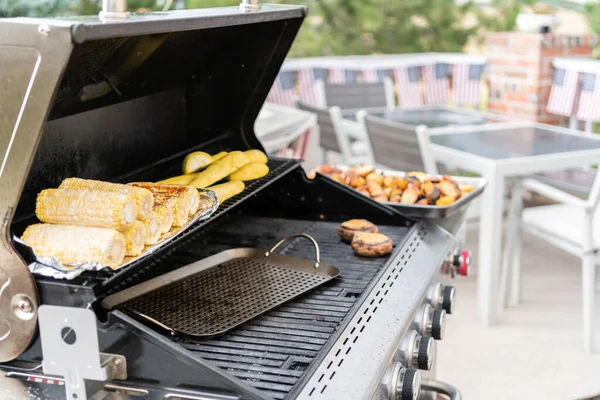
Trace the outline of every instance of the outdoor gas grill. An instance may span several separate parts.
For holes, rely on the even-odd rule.
[[[0,255],[0,386],[14,398],[64,399],[81,399],[94,394],[108,398],[215,399],[417,399],[438,392],[461,398],[453,387],[434,380],[433,341],[442,339],[446,317],[454,305],[454,288],[441,285],[441,269],[454,271],[469,261],[456,250],[453,237],[464,217],[464,211],[439,221],[413,221],[367,198],[352,196],[321,176],[309,181],[297,161],[271,158],[269,175],[248,184],[244,192],[224,202],[208,220],[200,221],[150,257],[117,270],[88,271],[70,281],[32,275],[27,267],[34,255],[14,240],[32,220],[36,193],[47,187],[55,187],[66,177],[74,176],[118,182],[155,181],[178,174],[182,159],[188,152],[262,148],[253,131],[254,122],[307,11],[303,7],[248,4],[230,8],[127,15],[123,2],[104,2],[107,7],[100,16],[49,20],[21,18],[0,20],[0,144],[4,155],[0,169],[0,206],[4,230]],[[321,262],[339,268],[340,276],[220,334],[200,338],[172,331],[121,308],[106,308],[105,301],[149,282],[158,282],[222,251],[240,248],[269,249],[282,238],[304,232],[318,242]],[[395,242],[394,252],[385,258],[359,258],[336,234],[340,222],[352,218],[368,218]],[[282,244],[279,253],[312,261],[316,254],[311,242],[300,236]],[[178,317],[176,324],[191,329],[206,305],[201,302]],[[189,282],[180,287],[194,295],[198,287]],[[158,307],[168,294],[144,305]]]

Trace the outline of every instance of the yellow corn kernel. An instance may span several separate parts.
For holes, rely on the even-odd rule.
[[[132,226],[123,232],[126,242],[126,256],[139,256],[143,252],[146,236],[146,228],[143,222],[139,221],[135,221]]]
[[[136,219],[136,202],[132,197],[119,193],[99,191],[64,189],[46,189],[38,194],[36,204],[36,214],[39,220],[43,222],[68,225],[74,225],[115,229],[121,231],[130,227]]]
[[[141,221],[145,220],[149,212],[152,211],[154,201],[152,193],[142,188],[138,188],[123,184],[118,184],[94,180],[90,180],[77,178],[66,178],[61,184],[59,189],[93,190],[119,193],[130,196],[136,200],[137,207],[136,214],[136,218]]]
[[[160,217],[164,217],[165,214],[170,214],[172,217],[172,225],[177,227],[185,225],[188,220],[188,216],[189,214],[188,209],[180,199],[166,195],[160,194],[155,194],[155,203],[154,210]]]
[[[161,220],[156,212],[152,211],[144,222],[146,228],[146,232],[145,245],[151,245],[156,244],[159,240],[161,236],[162,232]],[[166,232],[171,228],[172,222],[172,216],[170,220],[171,221],[165,231]]]
[[[66,225],[44,224],[36,224],[28,226],[20,240],[32,248],[37,257],[54,257],[65,265],[83,262],[96,262],[110,267],[114,269],[121,264],[125,255],[126,245],[124,236],[119,232],[112,229]]]

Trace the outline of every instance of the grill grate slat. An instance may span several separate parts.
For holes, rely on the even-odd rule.
[[[225,221],[210,228],[167,257],[166,263],[181,266],[226,249],[245,246],[267,249],[280,239],[291,234],[303,232],[310,234],[319,243],[322,261],[340,268],[342,274],[332,281],[247,323],[220,337],[198,342],[186,341],[183,346],[249,384],[276,399],[284,399],[311,364],[316,356],[327,347],[327,342],[339,327],[363,292],[378,274],[387,258],[366,259],[356,256],[349,245],[341,242],[337,233],[338,223],[268,218],[236,217],[235,221]],[[314,254],[314,250],[305,240],[293,240],[282,249],[282,254],[310,259]],[[397,245],[408,234],[409,228],[397,227],[380,227],[382,233],[389,235]],[[283,374],[287,383],[280,382]],[[289,370],[299,374],[286,374]]]

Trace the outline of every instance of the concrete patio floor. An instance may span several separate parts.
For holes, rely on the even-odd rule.
[[[437,378],[457,386],[461,391],[465,400],[527,400],[532,399],[555,400],[573,400],[600,396],[600,294],[597,298],[596,343],[597,352],[592,355],[585,354],[581,342],[581,271],[580,260],[531,236],[525,235],[523,249],[523,299],[519,306],[509,308],[501,312],[499,324],[491,328],[484,328],[477,322],[476,303],[476,278],[456,277],[453,282],[457,289],[457,308],[455,313],[449,317],[444,340],[439,343],[437,355]],[[467,248],[473,251],[476,262],[478,230],[470,228],[467,237]]]

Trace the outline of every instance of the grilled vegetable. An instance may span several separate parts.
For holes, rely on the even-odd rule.
[[[123,234],[112,229],[76,226],[70,225],[36,224],[28,226],[21,238],[23,242],[30,246],[38,257],[54,257],[64,264],[70,264],[82,262],[95,262],[115,268],[121,264],[125,255],[126,243]]]
[[[408,187],[408,188],[404,190],[401,196],[401,203],[406,204],[412,204],[416,203],[419,197],[420,193],[419,189],[417,189],[413,187]]]
[[[172,211],[168,205],[166,206],[160,205],[155,202],[155,207],[154,205],[153,211],[156,215],[159,223],[159,229],[161,235],[170,231],[173,226],[174,222],[174,215]]]
[[[376,173],[377,172],[373,172],[368,175],[365,178],[367,182],[374,182],[381,186],[382,185],[384,184],[384,179],[383,175]]]
[[[384,195],[383,194],[383,190],[380,184],[372,181],[371,182],[367,182],[367,187],[369,192],[372,197],[376,197]]]
[[[146,231],[146,235],[144,243],[146,245],[151,245],[156,244],[159,240],[162,233],[161,228],[161,221],[156,212],[153,211],[149,213],[147,220],[143,221]],[[171,222],[168,227],[165,231],[166,232],[170,229],[172,222],[172,216],[171,218]]]
[[[455,197],[451,196],[442,196],[444,197],[440,197],[435,203],[435,205],[440,206],[446,206],[452,204],[456,199]]]
[[[442,195],[443,196],[447,196],[452,197],[456,199],[456,198],[460,197],[461,194],[459,189],[457,185],[453,182],[449,180],[443,179],[442,180],[438,185],[437,185]]]
[[[223,158],[229,154],[228,152],[224,151],[223,151],[216,154],[211,157],[213,162],[215,162]]]
[[[475,187],[471,185],[463,184],[459,184],[459,189],[463,195],[471,192],[475,190]]]
[[[36,215],[40,221],[57,224],[75,225],[92,227],[111,228],[121,231],[130,227],[136,219],[136,202],[132,197],[119,193],[99,191],[66,189],[46,189],[38,194],[36,204]]]
[[[437,186],[433,184],[434,183],[427,181],[424,185],[424,192],[430,204],[435,204],[435,202],[439,199],[441,195],[440,191]]]
[[[137,221],[132,224],[132,226],[123,232],[125,238],[126,244],[126,256],[136,256],[140,255],[143,251],[146,237],[146,229],[144,223],[140,221]]]
[[[192,173],[194,174],[181,175],[166,179],[158,182],[158,183],[165,184],[172,184],[187,185],[199,174],[197,173]]]
[[[252,149],[254,150],[249,150],[245,151],[245,154],[250,158],[250,162],[253,163],[260,163],[265,164],[268,162],[268,158],[266,154],[259,150],[258,150]]]
[[[185,202],[189,211],[189,215],[193,215],[198,211],[200,204],[200,196],[198,190],[192,186],[176,185],[160,184],[149,182],[133,182],[135,183],[130,183],[130,185],[147,189],[151,191],[154,195],[163,194],[179,198],[181,197],[181,201]]]
[[[189,209],[186,202],[179,198],[160,193],[155,195],[155,201],[154,210],[160,217],[165,218],[164,214],[170,214],[172,218],[172,225],[177,227],[182,226],[188,221]]]
[[[356,173],[358,173],[361,177],[365,177],[376,170],[375,169],[373,166],[360,166],[353,169]]]
[[[414,204],[421,205],[428,205],[429,203],[427,198],[423,198],[419,200]]]
[[[391,195],[394,188],[390,187],[385,187],[383,190],[384,195],[389,199]]]
[[[211,164],[208,168],[198,174],[196,178],[189,185],[199,188],[206,188],[223,179],[251,161],[248,156],[241,152],[232,152],[220,160]]]
[[[401,194],[393,194],[392,196],[391,194],[389,201],[395,203],[400,203],[401,201]]]
[[[268,165],[261,163],[249,163],[239,169],[233,173],[229,176],[230,180],[249,181],[258,179],[263,177],[267,175],[269,171]]]
[[[423,182],[428,178],[428,175],[424,172],[413,172],[415,171],[406,173],[406,176],[410,177],[414,177],[420,181]]]
[[[188,154],[183,161],[182,168],[183,174],[190,174],[203,169],[213,162],[212,157],[207,153],[198,151]]]
[[[232,181],[218,185],[212,186],[207,189],[213,191],[216,193],[219,204],[221,204],[228,199],[242,192],[245,188],[244,182],[240,181],[232,180]]]
[[[131,197],[135,199],[137,206],[136,218],[139,220],[145,220],[147,216],[152,210],[154,200],[151,192],[142,188],[136,188],[123,184],[118,184],[94,180],[89,180],[77,178],[66,178],[61,184],[59,189],[68,189],[87,190],[120,193]]]

